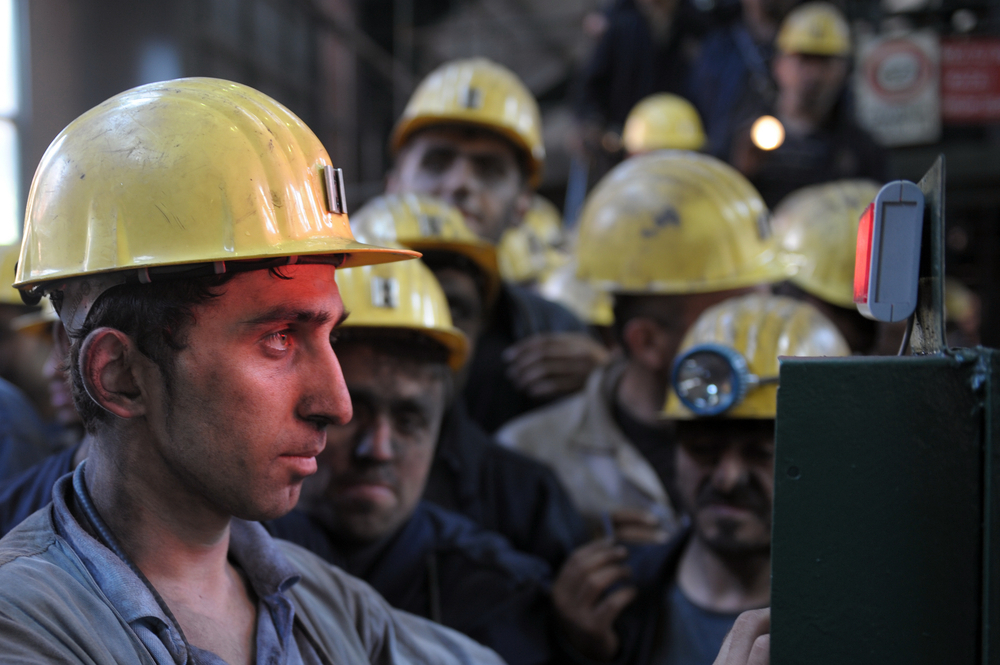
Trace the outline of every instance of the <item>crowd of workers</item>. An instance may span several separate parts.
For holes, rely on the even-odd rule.
[[[861,317],[853,308],[852,285],[858,216],[885,180],[884,162],[850,119],[843,93],[851,42],[846,20],[832,4],[746,0],[741,20],[703,36],[700,60],[691,56],[676,3],[638,0],[609,9],[585,87],[588,121],[619,127],[629,157],[609,171],[589,194],[576,227],[567,231],[553,205],[535,195],[545,158],[538,104],[513,73],[483,58],[444,63],[419,85],[395,127],[386,191],[347,217],[343,179],[312,132],[276,101],[243,85],[210,79],[167,81],[126,91],[79,117],[52,143],[34,176],[21,246],[5,249],[0,363],[0,649],[5,662],[156,663],[618,663],[684,665],[766,663],[778,357],[879,353],[901,336]],[[751,144],[748,121],[767,112],[778,118],[787,132],[783,146],[768,152]],[[953,312],[974,344],[975,299],[952,286]]]

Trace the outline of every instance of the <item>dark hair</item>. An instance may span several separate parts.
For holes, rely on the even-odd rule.
[[[220,289],[237,273],[188,278],[174,278],[148,284],[131,283],[113,287],[100,296],[88,314],[81,329],[67,332],[71,342],[69,364],[74,403],[86,430],[93,434],[99,424],[111,422],[112,416],[91,398],[85,389],[79,365],[80,346],[93,329],[108,327],[124,333],[134,340],[139,351],[155,363],[163,375],[167,394],[171,392],[175,353],[186,347],[186,331],[194,321],[193,308],[221,295]],[[61,310],[61,292],[54,292],[53,303],[57,310]],[[282,277],[274,268],[272,274]]]

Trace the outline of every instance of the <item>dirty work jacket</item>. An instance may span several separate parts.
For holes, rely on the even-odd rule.
[[[550,465],[593,530],[600,526],[603,514],[622,508],[635,508],[649,511],[658,516],[664,529],[671,535],[678,529],[678,519],[665,489],[654,468],[628,439],[614,420],[612,411],[615,388],[625,368],[624,361],[596,369],[591,375],[583,391],[512,421],[497,433],[497,442]]]
[[[445,416],[423,499],[465,516],[484,528],[504,536],[515,549],[543,558],[556,572],[572,551],[587,540],[586,526],[568,494],[550,468],[529,457],[501,446],[469,417],[464,404],[458,399]]]
[[[422,501],[407,521],[386,539],[363,548],[352,548],[340,539],[317,518],[295,511],[266,525],[273,535],[299,544],[345,571],[367,582],[394,607],[430,619],[461,632],[495,650],[511,664],[527,665],[547,663],[551,660],[548,592],[549,570],[543,561],[514,550],[502,537],[482,529],[467,518]]]
[[[52,504],[29,517],[0,541],[0,659],[4,664],[75,663],[110,665],[121,663],[159,665],[120,614],[114,609],[69,543],[56,532]],[[373,589],[293,544],[277,540],[278,548],[301,575],[301,581],[286,592],[294,605],[296,625],[307,634],[325,664],[466,663],[502,664],[497,655],[458,633],[390,607]]]
[[[502,358],[503,352],[512,345],[538,334],[569,332],[587,333],[587,327],[568,310],[560,305],[549,301],[526,289],[504,283],[494,305],[490,325],[480,336],[468,365],[468,376],[462,394],[470,416],[491,434],[508,421],[538,406],[540,402],[517,389],[507,375],[507,364]]]

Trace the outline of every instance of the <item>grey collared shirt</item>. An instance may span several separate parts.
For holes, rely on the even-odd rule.
[[[53,505],[56,528],[80,558],[112,606],[128,624],[159,665],[225,665],[225,661],[215,654],[186,643],[174,622],[168,617],[151,591],[129,564],[84,529],[80,522],[86,518],[72,486],[73,477],[79,474],[82,485],[84,464],[80,464],[72,476],[66,476],[57,483],[53,496]],[[229,552],[230,561],[241,570],[257,598],[256,663],[263,665],[318,665],[321,661],[314,647],[304,632],[296,625],[293,605],[284,593],[299,581],[299,575],[260,524],[232,519]],[[74,501],[74,506],[67,505],[67,499]]]

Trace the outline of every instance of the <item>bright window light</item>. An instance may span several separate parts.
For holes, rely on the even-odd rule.
[[[10,244],[18,241],[20,237],[19,164],[19,137],[16,122],[19,111],[18,80],[18,33],[16,29],[14,0],[0,0],[0,244]]]
[[[0,244],[10,244],[16,242],[20,239],[20,225],[19,220],[20,212],[18,192],[19,162],[18,139],[16,126],[10,120],[0,120]]]
[[[16,115],[19,108],[18,98],[17,33],[15,29],[14,10],[14,0],[0,0],[0,117],[10,118]]]

